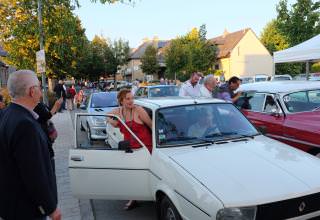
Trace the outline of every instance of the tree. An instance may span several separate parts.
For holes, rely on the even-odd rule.
[[[205,33],[205,26],[202,26],[200,33],[196,27],[184,36],[179,37],[171,41],[165,52],[165,58],[167,70],[166,71],[166,75],[168,78],[172,78],[176,75],[179,79],[184,80],[188,78],[192,72],[198,71],[207,72],[214,64],[216,60],[216,53],[217,49],[215,45],[206,40]]]
[[[267,24],[263,30],[260,39],[261,41],[268,50],[272,56],[275,51],[277,51],[287,49],[289,46],[288,39],[282,34],[280,32],[277,26],[277,20],[273,20]],[[302,69],[300,68],[302,68],[301,64],[286,63],[282,63],[280,64],[276,64],[275,74],[281,74],[288,73],[294,75],[301,73]]]
[[[79,56],[84,52],[83,47],[87,40],[79,19],[73,15],[72,11],[73,7],[68,0],[46,0],[43,5],[43,25],[45,37],[45,43],[44,47],[46,54],[46,72],[49,77],[55,77],[59,78],[75,74]],[[10,64],[15,66],[20,69],[35,69],[35,54],[39,49],[39,39],[37,13],[37,2],[24,0],[23,1],[11,0],[3,0],[0,9],[0,30],[0,42],[9,55],[5,60]]]
[[[46,66],[46,72],[49,77],[64,78],[67,76],[84,76],[88,71],[87,67],[94,64],[92,62],[92,53],[89,42],[86,37],[80,21],[72,12],[79,4],[78,0],[42,0],[43,6],[42,12],[43,24],[43,29],[45,38]],[[37,1],[23,0],[1,0],[0,5],[0,43],[9,54],[5,61],[10,64],[20,69],[36,69],[35,53],[40,49],[39,40],[37,6]],[[135,1],[127,0],[98,0],[102,3],[114,3],[118,2],[125,3],[132,3]],[[91,0],[91,2],[97,2],[97,0]],[[85,64],[82,62],[90,62]]]
[[[313,2],[312,0],[299,0],[294,4],[292,6],[291,10],[288,11],[287,0],[280,0],[279,4],[278,4],[276,9],[278,14],[277,17],[277,26],[281,34],[287,37],[289,46],[294,46],[302,42],[307,40],[320,33],[320,15],[319,11],[320,7],[320,2],[318,1]]]
[[[143,72],[149,75],[156,74],[160,71],[159,70],[160,67],[158,63],[157,56],[157,50],[153,45],[149,45],[146,49],[144,54],[141,59],[141,68]]]

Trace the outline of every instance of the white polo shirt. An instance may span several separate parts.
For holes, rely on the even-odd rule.
[[[190,84],[190,80],[188,80],[182,84],[179,92],[179,96],[187,96],[196,97],[200,97],[200,87],[201,87],[198,83],[194,86],[192,86],[191,82]]]
[[[212,92],[211,92],[203,85],[201,85],[200,90],[200,96],[203,97],[208,98],[212,98],[213,96],[212,97]]]

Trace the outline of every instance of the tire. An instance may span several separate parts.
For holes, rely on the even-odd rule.
[[[182,219],[179,213],[176,208],[173,204],[168,197],[164,197],[161,202],[160,213],[160,220],[182,220]]]

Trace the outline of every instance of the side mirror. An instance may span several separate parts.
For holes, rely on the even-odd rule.
[[[133,153],[133,151],[130,147],[130,142],[126,140],[122,140],[124,141],[120,141],[118,144],[118,150],[125,151],[127,153]]]
[[[85,110],[86,110],[86,105],[82,104],[80,105],[80,109]]]

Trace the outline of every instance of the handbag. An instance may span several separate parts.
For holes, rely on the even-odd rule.
[[[55,140],[58,136],[58,134],[53,122],[50,120],[48,120],[47,123],[48,136],[50,141],[52,142],[56,141]]]

